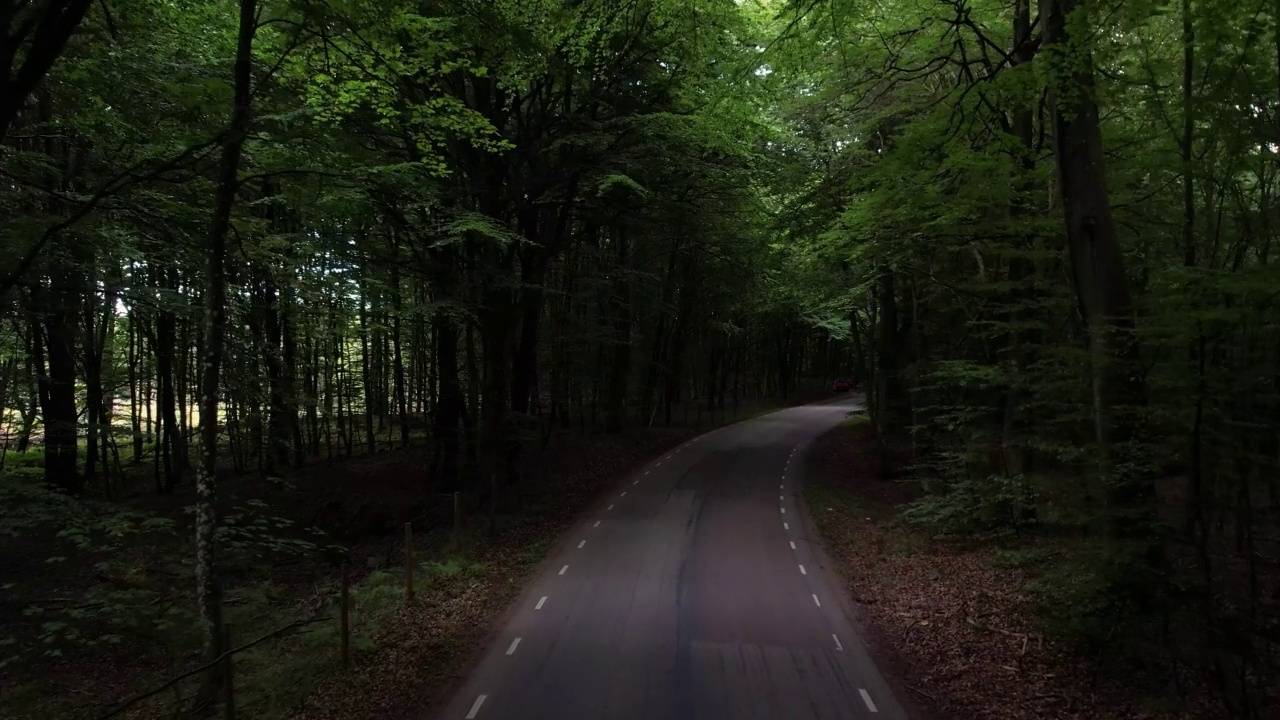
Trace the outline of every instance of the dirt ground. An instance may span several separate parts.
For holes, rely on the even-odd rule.
[[[920,720],[1185,720],[1218,717],[1209,707],[1194,707],[1192,701],[1157,703],[1113,674],[1047,639],[1036,624],[1031,599],[1023,587],[1029,578],[1024,571],[1000,563],[990,547],[968,547],[928,536],[901,521],[899,511],[914,495],[907,484],[879,479],[879,458],[869,425],[849,423],[823,436],[812,448],[805,496],[827,552],[842,573],[868,645],[899,696]]]

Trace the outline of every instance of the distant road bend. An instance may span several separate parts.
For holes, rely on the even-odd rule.
[[[696,720],[907,719],[843,612],[839,580],[819,567],[798,498],[802,456],[808,444],[859,406],[853,397],[788,409],[720,429],[694,439],[634,472],[578,525],[510,613],[507,623],[442,716],[442,720]]]

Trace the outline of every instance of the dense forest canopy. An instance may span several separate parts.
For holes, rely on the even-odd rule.
[[[237,476],[284,477],[314,462],[399,447],[429,447],[422,496],[459,492],[468,514],[518,511],[528,478],[520,457],[558,432],[614,433],[765,397],[793,397],[812,381],[852,376],[860,383],[885,461],[902,452],[927,493],[912,510],[915,521],[982,540],[1048,535],[1072,538],[1048,621],[1081,644],[1142,666],[1168,688],[1200,677],[1236,718],[1266,715],[1277,671],[1280,335],[1273,239],[1280,231],[1280,5],[1259,0],[941,0],[98,0],[0,0],[0,433],[3,437],[0,532],[16,537],[58,520],[67,503],[189,493],[195,498],[196,598],[207,658],[220,653],[219,483]]]

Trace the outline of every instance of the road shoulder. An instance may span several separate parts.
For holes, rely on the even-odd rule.
[[[840,578],[847,612],[891,688],[913,720],[942,720],[1088,717],[1095,720],[1170,720],[1192,716],[1153,708],[1133,690],[1105,679],[1098,669],[1045,637],[1034,620],[1032,603],[1023,588],[1028,578],[1021,570],[998,563],[996,551],[933,537],[903,522],[899,514],[914,497],[908,485],[879,479],[880,459],[866,419],[853,418],[820,438],[808,449],[804,493],[808,517],[824,558]]]

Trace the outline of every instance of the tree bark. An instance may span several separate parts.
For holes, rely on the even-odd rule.
[[[1073,12],[1085,12],[1086,0],[1041,0],[1044,45],[1062,47],[1070,56],[1069,67],[1057,67],[1049,92],[1060,192],[1066,219],[1066,234],[1079,310],[1088,330],[1095,432],[1099,453],[1099,468],[1111,507],[1110,522],[1113,533],[1124,538],[1143,533],[1143,525],[1155,516],[1155,491],[1149,477],[1131,468],[1123,472],[1125,448],[1135,437],[1134,411],[1145,402],[1133,307],[1109,201],[1098,109],[1094,92],[1094,69],[1091,54],[1082,39],[1071,37],[1067,17]]]
[[[40,306],[44,313],[43,329],[33,326],[32,333],[35,344],[42,413],[44,424],[44,469],[46,483],[69,493],[79,493],[83,488],[83,479],[77,470],[77,418],[75,388],[76,373],[74,352],[75,322],[74,302],[67,287],[73,282],[67,272],[55,268],[53,284],[56,288],[40,288],[37,292],[44,299]]]
[[[613,339],[606,413],[606,433],[614,434],[621,431],[625,418],[625,403],[630,375],[632,308],[632,287],[630,267],[630,252],[626,231],[620,227],[615,230],[617,254],[616,277],[613,290]]]
[[[217,177],[218,182],[212,216],[206,270],[206,283],[203,331],[203,363],[200,384],[200,426],[201,454],[196,486],[196,589],[203,640],[203,656],[210,666],[200,696],[206,700],[216,697],[222,678],[217,660],[223,651],[222,640],[221,590],[217,572],[216,528],[218,524],[216,483],[220,373],[225,334],[226,288],[225,256],[227,235],[239,185],[238,175],[243,147],[249,129],[252,73],[252,46],[257,24],[257,0],[240,0],[237,48],[234,66],[234,98],[228,131],[223,138]]]

